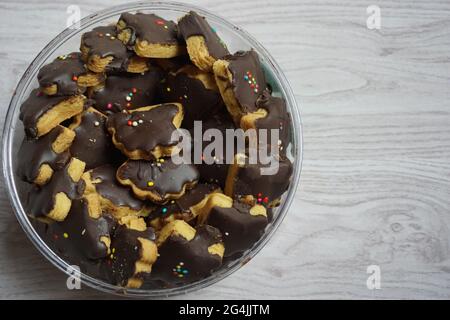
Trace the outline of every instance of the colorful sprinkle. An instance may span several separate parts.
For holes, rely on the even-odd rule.
[[[108,37],[110,37],[112,35],[109,33],[104,34]]]
[[[162,212],[165,213],[167,212],[167,208],[165,206],[163,209],[162,207]]]
[[[107,109],[111,109],[112,108],[112,104],[110,103],[107,104]]]
[[[127,103],[126,106],[128,108],[132,107],[131,106],[131,103]]]
[[[154,182],[153,181],[149,181],[148,180],[147,185],[150,187],[154,186]]]
[[[97,127],[101,124],[100,123],[99,121],[95,121],[94,124],[95,127]]]
[[[142,118],[141,120],[140,118],[138,121],[139,124],[142,124],[143,122]]]
[[[164,25],[165,24],[164,21],[159,19],[160,20],[156,20],[155,23],[158,25]]]
[[[136,93],[137,91],[137,89],[136,88],[132,88],[132,93]]]
[[[130,120],[128,120],[127,123],[128,126],[132,126],[132,121]]]
[[[172,88],[168,87],[166,88],[167,92],[170,92],[172,90],[170,89]]]
[[[259,87],[257,83],[256,78],[253,77],[251,72],[249,71],[248,70],[244,76],[244,79],[249,85],[252,90],[256,93],[258,93],[258,89]]]
[[[69,236],[67,233],[63,233],[63,237],[67,239]]]
[[[178,277],[181,278],[188,274],[189,272],[189,270],[188,269],[183,267],[184,263],[182,262],[180,262],[176,267],[171,270],[173,270],[173,274]]]
[[[268,197],[264,197],[263,200],[264,203],[268,203]]]
[[[127,96],[126,99],[126,101],[131,101],[131,97],[129,96]]]
[[[137,121],[133,121],[132,124],[133,128],[134,127],[138,126],[138,122]]]

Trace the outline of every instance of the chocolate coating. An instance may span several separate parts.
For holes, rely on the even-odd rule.
[[[115,137],[118,142],[123,144],[127,150],[142,150],[148,152],[155,149],[156,146],[163,146],[168,147],[176,145],[179,141],[172,136],[173,131],[177,129],[172,122],[175,116],[178,114],[179,110],[176,105],[168,103],[154,108],[147,111],[138,111],[130,113],[121,112],[110,115],[107,122],[107,126],[109,131],[113,128],[115,131]],[[136,126],[129,125],[129,121],[133,122],[143,121]]]
[[[228,257],[238,252],[243,252],[251,248],[252,245],[261,237],[268,222],[267,217],[260,215],[254,216],[249,213],[250,207],[249,205],[236,201],[234,201],[232,208],[228,208],[214,207],[211,211],[205,223],[219,229],[222,234],[225,247],[225,251],[224,256]]]
[[[226,162],[226,155],[225,153],[221,159],[220,155],[213,151],[212,156],[216,156],[222,163],[215,162],[211,164],[207,164],[202,160],[200,164],[195,164],[200,174],[200,181],[217,184],[222,188],[224,188],[229,166]],[[202,123],[202,138],[208,129],[217,129],[222,133],[223,141],[222,150],[226,153],[226,130],[236,128],[228,113],[225,111],[213,116]],[[201,146],[201,150],[204,150],[206,146],[210,144],[210,141],[199,141],[194,138],[196,138],[192,128],[191,132],[193,147],[194,145]],[[235,155],[231,155],[232,158]]]
[[[135,186],[144,191],[148,191],[159,195],[160,198],[165,199],[168,194],[178,194],[182,192],[183,188],[197,182],[200,175],[194,165],[188,164],[174,164],[171,158],[165,158],[165,161],[161,163],[156,161],[136,160],[128,160],[117,170],[117,177],[122,180],[129,179]],[[153,182],[152,186],[147,185],[149,181]]]
[[[220,256],[208,253],[208,247],[214,244],[221,242],[221,235],[219,230],[213,227],[206,225],[196,227],[196,235],[191,241],[187,241],[184,237],[172,235],[158,248],[159,256],[152,268],[151,279],[163,281],[167,286],[175,286],[189,283],[207,277],[216,269],[220,267],[222,260]],[[182,269],[178,272],[174,271],[181,261],[183,264]],[[183,269],[187,269],[187,273],[183,273]],[[178,276],[182,273],[182,277]]]
[[[250,113],[257,110],[256,101],[263,91],[267,89],[266,80],[257,53],[253,50],[244,52],[244,51],[237,52],[233,55],[225,57],[229,64],[228,68],[233,76],[232,87],[233,85],[233,91],[236,99],[240,105],[243,113]],[[253,83],[252,79],[256,80]]]
[[[203,183],[198,183],[193,189],[187,190],[183,196],[178,199],[172,200],[167,203],[167,204],[155,207],[149,217],[151,219],[158,217],[165,217],[174,214],[180,215],[182,218],[185,214],[190,218],[190,207],[201,202],[207,195],[218,189],[218,185]]]
[[[38,89],[34,89],[30,94],[28,98],[23,103],[20,109],[19,119],[22,120],[25,130],[28,137],[32,138],[36,137],[38,133],[37,126],[38,121],[46,112],[50,110],[56,105],[67,99],[67,97],[61,96],[48,96],[41,93]]]
[[[114,156],[115,151],[109,135],[106,129],[105,122],[106,124],[106,117],[99,113],[95,112],[85,111],[81,116],[81,123],[74,129],[76,136],[70,148],[70,151],[73,156],[85,162],[86,166],[85,170],[89,170],[104,164],[109,163]]]
[[[103,197],[111,201],[114,205],[119,206],[126,206],[131,208],[135,210],[139,210],[143,208],[144,202],[134,197],[130,190],[117,182],[116,177],[116,168],[111,165],[107,164],[100,167],[93,169],[90,174],[92,180],[98,180],[102,181],[95,184],[97,193]]]
[[[152,241],[155,240],[155,234],[152,228],[148,228],[144,231],[140,231],[129,229],[123,225],[117,226],[117,228],[111,243],[111,249],[114,253],[112,257],[111,270],[114,283],[124,286],[127,284],[128,279],[134,276],[135,270],[135,262],[141,259],[142,246],[138,238],[148,239]]]
[[[256,198],[263,198],[267,197],[267,202],[264,203],[270,202],[277,199],[288,189],[290,182],[290,177],[292,173],[292,165],[289,159],[285,158],[279,159],[279,164],[278,173],[271,175],[261,175],[261,168],[268,167],[268,165],[256,164],[246,164],[244,168],[240,168],[234,182],[233,198],[237,196],[253,195]]]
[[[105,113],[118,112],[127,109],[135,109],[141,107],[152,105],[157,91],[161,76],[158,71],[150,71],[143,74],[126,74],[112,75],[108,76],[103,87],[98,89],[93,90],[93,92],[90,96],[95,102],[95,108],[100,111]]]
[[[38,176],[41,165],[46,164],[50,166],[54,171],[61,170],[70,158],[70,154],[68,150],[58,154],[52,150],[52,144],[64,129],[58,125],[47,134],[37,139],[28,139],[25,137],[21,145],[17,156],[18,164],[17,174],[25,181],[32,183]]]
[[[175,74],[170,73],[167,75],[166,82],[163,87],[162,93],[162,97],[165,102],[179,102],[183,104],[184,116],[181,127],[188,129],[192,128],[195,120],[203,121],[209,118],[220,111],[224,106],[222,99],[219,92],[205,87],[201,80],[190,77],[185,72],[179,72]]]
[[[41,87],[48,87],[53,85],[57,85],[57,95],[73,95],[79,93],[83,93],[85,90],[77,85],[77,81],[73,79],[86,73],[86,69],[84,63],[81,59],[81,53],[77,52],[71,52],[73,53],[59,57],[52,62],[42,67],[39,71],[37,78]]]
[[[82,180],[75,183],[69,175],[67,169],[70,163],[70,161],[65,167],[58,171],[54,172],[49,182],[41,188],[36,187],[30,191],[27,206],[29,214],[35,217],[45,216],[53,209],[55,202],[55,197],[57,193],[62,192],[71,200],[79,199],[82,195],[84,190],[84,184]]]
[[[178,23],[179,31],[182,36],[185,40],[192,36],[202,36],[204,39],[209,54],[216,59],[219,59],[229,54],[229,52],[226,46],[223,42],[218,36],[214,29],[209,25],[205,18],[199,15],[195,11],[190,11],[189,13],[180,19]]]
[[[63,222],[55,222],[49,225],[49,231],[54,240],[54,244],[59,248],[59,251],[71,256],[89,259],[100,259],[106,257],[108,248],[99,238],[103,236],[109,237],[110,226],[108,220],[103,217],[96,219],[89,216],[88,205],[87,201],[83,198],[72,201],[71,211]]]
[[[153,44],[178,44],[177,32],[177,26],[174,22],[166,20],[154,14],[147,14],[138,12],[137,14],[123,13],[119,18],[126,23],[126,28],[131,31],[131,36],[128,45],[133,45],[137,39]]]
[[[132,53],[128,51],[125,45],[117,37],[115,26],[101,26],[95,28],[91,31],[84,33],[81,40],[81,45],[89,49],[89,58],[95,55],[101,57],[99,58],[113,57],[113,59],[106,68],[106,71],[113,72],[126,71]],[[114,40],[110,38],[114,36]],[[107,33],[111,36],[106,36]]]
[[[266,110],[268,114],[265,118],[260,118],[255,121],[255,125],[256,129],[267,129],[267,143],[270,144],[271,142],[271,129],[278,129],[279,135],[279,140],[281,141],[280,150],[282,154],[285,154],[286,149],[289,144],[291,130],[291,126],[290,115],[287,111],[285,102],[283,98],[274,97],[270,95],[269,91],[264,91],[258,99],[256,103],[257,108],[262,108]]]

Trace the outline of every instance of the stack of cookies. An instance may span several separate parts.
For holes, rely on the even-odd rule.
[[[60,56],[40,70],[38,77],[39,85],[22,105],[20,115],[26,134],[19,151],[17,174],[30,185],[27,195],[26,210],[40,234],[52,249],[87,274],[116,285],[132,288],[165,288],[179,286],[205,278],[252,247],[260,238],[271,219],[271,210],[278,205],[282,195],[289,187],[292,165],[285,152],[289,143],[291,122],[283,99],[272,96],[257,54],[253,50],[231,54],[216,32],[205,19],[194,12],[189,12],[176,23],[149,13],[123,13],[116,25],[100,26],[82,35],[80,51]],[[174,132],[181,128],[194,132],[194,121],[202,121],[202,140],[193,139],[192,144],[202,149],[206,143],[203,134],[207,129],[215,129],[224,134],[229,130],[279,129],[279,138],[274,144],[270,136],[258,143],[268,145],[278,163],[278,170],[273,175],[263,175],[261,169],[268,165],[248,161],[252,146],[233,154],[231,164],[223,163],[223,153],[212,163],[180,163],[171,157],[181,140]]]

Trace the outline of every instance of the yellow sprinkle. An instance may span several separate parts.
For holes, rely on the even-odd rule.
[[[115,253],[115,248],[112,248],[112,253]]]
[[[167,91],[170,92],[171,90],[171,88],[169,87],[167,87]]]
[[[164,163],[165,160],[161,158],[160,161],[162,163]]]
[[[67,239],[69,236],[66,232],[65,234],[64,232],[63,237]]]
[[[150,181],[146,184],[150,187],[154,185],[154,182],[152,181]]]

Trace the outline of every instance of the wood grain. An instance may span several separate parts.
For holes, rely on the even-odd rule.
[[[358,0],[215,1],[189,1],[219,14],[253,34],[271,53],[282,67],[291,83],[301,108],[304,134],[304,158],[301,182],[290,212],[275,236],[256,258],[230,277],[211,287],[179,298],[219,298],[234,299],[257,298],[364,298],[426,298],[450,299],[450,34],[450,1],[362,1]],[[65,27],[66,7],[74,1],[3,0],[0,4],[0,108],[4,113],[18,79],[41,48]],[[1,183],[0,206],[0,298],[39,298],[111,298],[88,288],[77,291],[67,291],[64,276],[39,255],[27,239],[13,216],[4,188]],[[380,31],[366,29],[366,6],[378,3],[382,16]],[[367,290],[367,265],[378,264],[381,269],[381,290]],[[102,1],[77,0],[84,16],[105,7]],[[109,6],[123,1],[108,1]]]

